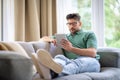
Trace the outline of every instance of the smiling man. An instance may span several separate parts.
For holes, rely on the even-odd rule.
[[[97,46],[97,41],[96,37],[94,33],[90,31],[84,31],[82,28],[82,22],[80,20],[81,17],[80,16],[78,13],[71,13],[73,14],[68,14],[66,17],[67,21],[66,25],[68,26],[70,32],[71,33],[66,35],[67,37],[67,41],[66,39],[62,39],[61,43],[62,47],[62,49],[64,53],[63,55],[56,55],[54,58],[54,60],[51,56],[50,53],[44,50],[39,50],[37,56],[38,54],[38,59],[40,64],[44,65],[45,67],[58,74],[58,76],[60,75],[64,76],[65,75],[76,74],[86,72],[99,72],[100,70],[100,65],[96,57],[97,56],[96,52]],[[53,43],[56,43],[54,39]]]

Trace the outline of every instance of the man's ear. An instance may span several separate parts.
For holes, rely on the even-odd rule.
[[[82,22],[80,20],[79,22],[79,26],[82,26]]]

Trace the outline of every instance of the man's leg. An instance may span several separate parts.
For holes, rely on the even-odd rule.
[[[57,55],[54,57],[54,61],[60,64],[64,67],[66,64],[71,63],[71,60],[65,57],[64,55],[60,54],[61,55]]]
[[[31,56],[33,62],[35,66],[40,77],[40,78],[48,80],[52,79],[51,78],[50,69],[49,69],[40,63],[39,63],[37,55],[36,55],[34,52]]]
[[[71,63],[70,63],[65,66],[64,67],[62,73],[67,74],[74,74],[86,72],[99,72],[100,70],[100,65],[98,61],[94,58],[88,57],[79,57],[79,58],[71,61]]]
[[[81,66],[81,64],[82,62],[82,68],[81,68],[80,73],[85,72],[99,72],[100,70],[100,65],[99,61],[94,58],[90,57],[81,57],[75,60],[75,61],[79,67],[80,66]],[[79,63],[80,61],[81,61],[81,63]]]
[[[87,57],[80,57],[74,60],[67,61],[69,62],[64,64],[67,64],[61,67],[61,65],[57,64],[52,58],[48,52],[44,50],[40,50],[38,53],[39,58],[39,62],[41,63],[52,70],[57,73],[60,73],[68,75],[71,74],[75,74],[85,72],[99,72],[100,68],[100,64],[99,63],[95,58]]]
[[[37,52],[39,62],[42,64],[56,73],[61,73],[63,69],[61,65],[57,63],[53,60],[51,54],[50,56],[50,52],[49,54],[46,50],[41,49],[40,48]]]

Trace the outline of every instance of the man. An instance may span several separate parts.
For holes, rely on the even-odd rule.
[[[82,24],[80,20],[81,17],[80,16],[78,13],[74,13],[72,14],[68,14],[66,17],[67,21],[67,25],[69,29],[70,33],[70,34],[67,35],[67,40],[65,39],[62,40],[61,43],[64,54],[65,55],[56,55],[54,59],[53,60],[51,56],[47,51],[43,50],[39,50],[38,53],[38,57],[39,63],[43,65],[47,68],[48,68],[53,72],[58,73],[60,75],[65,75],[76,74],[86,72],[99,72],[100,70],[100,65],[97,59],[96,58],[97,41],[94,33],[92,32],[88,32],[83,30],[82,28]],[[54,40],[53,42],[55,43]]]

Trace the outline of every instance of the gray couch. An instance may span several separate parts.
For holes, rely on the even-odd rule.
[[[50,52],[53,57],[57,54],[61,54],[62,52],[62,50],[56,47],[52,44],[47,42],[40,41],[38,41],[33,42],[0,42],[0,80],[40,80],[38,77],[38,79],[32,76],[35,76],[36,72],[34,65],[31,58],[31,54],[35,54],[38,49],[44,49]],[[105,48],[98,48],[97,52],[101,57],[99,61],[101,65],[101,71],[98,73],[87,73],[89,72],[77,74],[73,75],[71,75],[60,77],[53,79],[54,80],[120,80],[120,49],[116,48],[109,48],[103,47]]]

